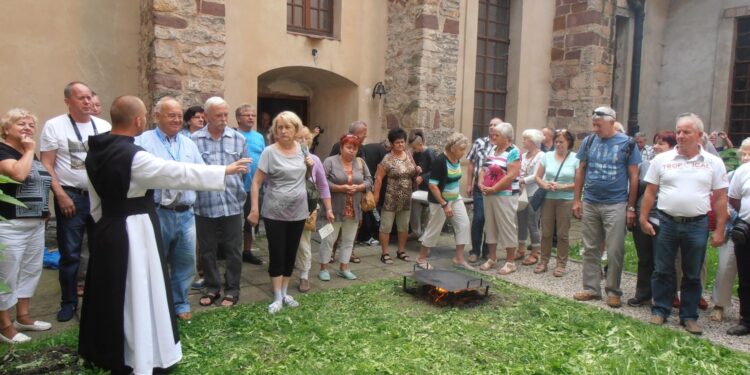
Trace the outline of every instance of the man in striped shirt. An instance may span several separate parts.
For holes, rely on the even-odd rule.
[[[493,150],[494,146],[490,141],[488,135],[475,140],[467,157],[470,162],[467,175],[468,174],[467,195],[473,197],[473,219],[471,227],[471,235],[472,247],[468,260],[473,263],[478,261],[479,257],[487,258],[488,254],[488,249],[483,240],[484,228],[484,221],[483,196],[478,186],[478,174],[486,158]],[[499,118],[494,118],[490,120],[488,129],[504,121]]]

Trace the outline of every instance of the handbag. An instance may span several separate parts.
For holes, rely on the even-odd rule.
[[[364,192],[362,192],[360,203],[360,207],[363,212],[372,212],[375,208],[375,201],[373,192],[366,189]],[[364,162],[361,158],[357,158],[360,162],[361,167],[363,172],[363,178],[364,176],[364,169],[365,167]]]
[[[523,188],[519,197],[517,207],[517,211],[519,212],[525,210],[529,203],[529,200],[527,192],[525,188]]]
[[[540,188],[532,195],[533,196],[529,199],[529,203],[535,211],[538,211],[542,205],[546,196],[547,190]],[[554,178],[553,181],[556,181],[563,166],[569,156],[570,152],[569,150],[563,161],[562,161]]]
[[[308,206],[308,210],[311,215],[317,208],[320,197],[320,193],[317,188],[316,184],[311,180],[312,174],[312,167],[306,165],[305,185],[307,197]],[[304,157],[308,157],[309,153],[305,145],[301,145],[302,150]]]
[[[304,228],[306,230],[310,231],[314,231],[318,228],[316,227],[317,221],[318,211],[316,208],[309,216],[305,221]]]

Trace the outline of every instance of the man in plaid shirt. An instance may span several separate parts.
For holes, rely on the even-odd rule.
[[[226,191],[197,192],[197,199],[195,203],[195,214],[196,228],[201,261],[204,272],[206,292],[199,302],[203,306],[213,305],[220,298],[221,279],[217,263],[217,250],[220,246],[224,251],[226,256],[225,273],[226,287],[221,305],[230,306],[235,305],[239,297],[243,239],[242,233],[243,223],[243,206],[247,195],[243,187],[243,175],[226,176]],[[206,165],[227,165],[247,156],[245,137],[235,130],[227,126],[229,111],[229,105],[221,97],[210,97],[204,105],[207,125],[191,135]]]
[[[483,206],[483,196],[478,186],[478,175],[486,157],[494,149],[494,145],[490,141],[488,135],[475,140],[467,157],[470,163],[467,175],[469,178],[467,186],[467,195],[473,197],[473,219],[471,229],[472,247],[468,261],[471,262],[477,262],[480,256],[486,259],[488,255],[488,249],[483,240],[485,218]],[[494,118],[490,120],[488,129],[503,121],[499,118]]]

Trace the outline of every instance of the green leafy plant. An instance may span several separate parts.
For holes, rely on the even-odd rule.
[[[27,207],[22,202],[13,197],[6,194],[0,189],[0,202],[7,204],[15,205],[23,207]],[[20,184],[20,183],[4,175],[0,175],[0,184],[5,184],[9,183],[16,184]],[[4,283],[0,282],[0,291],[7,292],[7,287]],[[2,257],[2,251],[7,247],[3,244],[0,244],[0,257]],[[0,221],[8,220],[0,215]]]

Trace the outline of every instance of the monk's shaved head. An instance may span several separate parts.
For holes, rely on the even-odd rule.
[[[131,126],[136,118],[146,115],[146,107],[139,97],[126,95],[118,97],[114,100],[111,106],[110,113],[113,128],[125,129]]]

